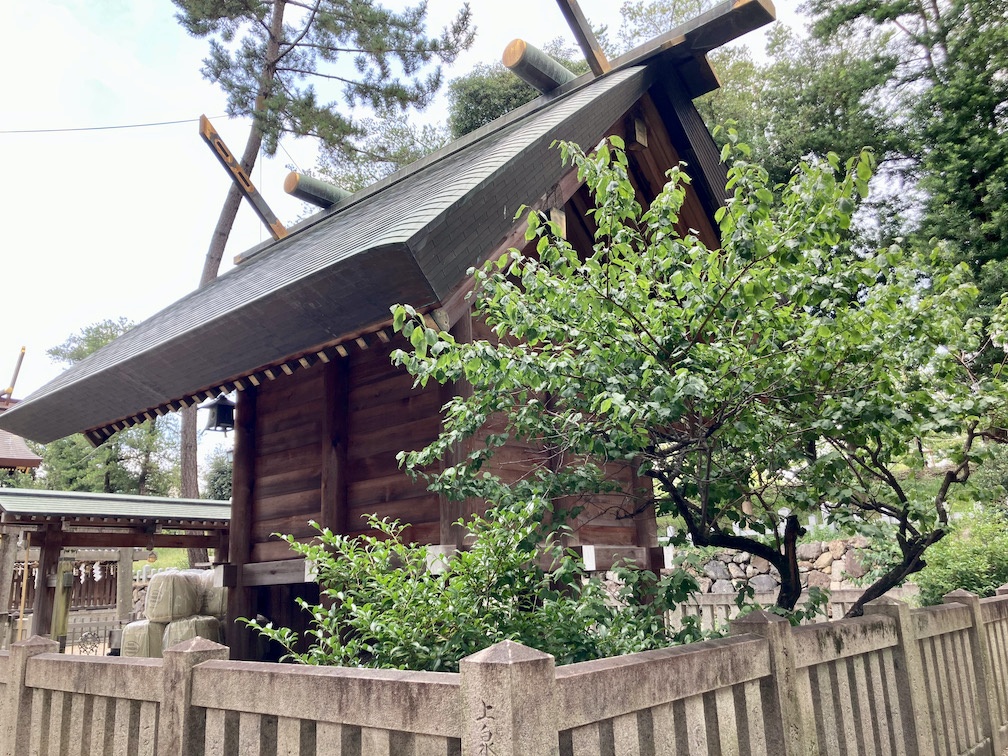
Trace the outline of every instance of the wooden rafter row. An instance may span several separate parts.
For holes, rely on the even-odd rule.
[[[325,345],[298,356],[260,368],[224,383],[199,390],[184,397],[174,399],[126,418],[122,418],[103,426],[85,431],[84,435],[93,446],[98,446],[115,433],[167,414],[214,398],[220,395],[255,387],[283,376],[290,376],[297,370],[310,368],[319,363],[327,363],[348,357],[353,346],[363,351],[378,343],[387,344],[395,337],[389,320],[370,331],[346,336],[338,342]],[[433,318],[427,317],[428,324],[434,326]]]

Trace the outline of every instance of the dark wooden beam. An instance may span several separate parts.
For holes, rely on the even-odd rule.
[[[315,582],[315,575],[309,572],[309,563],[303,558],[276,560],[242,565],[240,571],[237,565],[225,564],[215,566],[214,586],[231,588],[238,585],[240,573],[242,583],[245,587],[275,585],[285,585]]]
[[[547,93],[577,78],[574,73],[543,51],[521,39],[515,39],[508,44],[502,56],[502,64],[520,78],[541,93]]]
[[[38,545],[40,550],[33,608],[32,631],[34,635],[45,636],[50,633],[52,616],[54,589],[47,586],[47,580],[50,573],[55,572],[62,546],[62,533],[59,526],[47,526],[36,535],[40,538]]]
[[[219,537],[201,533],[191,534],[149,533],[125,531],[105,533],[64,531],[62,539],[63,548],[120,548],[129,547],[178,548],[215,548],[219,542]]]
[[[349,364],[345,357],[325,364],[322,428],[321,516],[321,526],[330,528],[336,534],[346,533],[347,502],[347,469]]]
[[[556,0],[568,24],[571,28],[590,68],[596,77],[608,72],[611,68],[610,63],[601,48],[589,23],[580,8],[576,0]]]
[[[250,563],[243,566],[242,573],[244,585],[249,586],[285,585],[311,582],[307,578],[305,559],[292,559],[258,563]]]
[[[253,493],[255,468],[255,440],[257,389],[248,388],[237,396],[234,454],[230,536],[229,541],[229,562],[237,568],[237,582],[228,592],[227,623],[225,632],[231,649],[232,658],[240,660],[249,658],[254,647],[252,632],[237,620],[242,617],[250,618],[255,616],[255,610],[253,589],[245,585],[242,579],[242,567],[250,559]]]
[[[667,51],[674,57],[683,60],[690,57],[702,58],[709,52],[747,33],[775,20],[775,10],[771,0],[725,0],[704,13],[664,34],[650,40],[613,60],[613,68],[638,63],[657,54]]]
[[[669,69],[666,75],[659,77],[659,82],[651,90],[654,103],[682,160],[689,164],[688,172],[694,180],[693,185],[709,217],[713,218],[715,211],[724,204],[728,196],[725,187],[727,180],[727,170],[720,160],[720,153],[700,115],[676,72]]]

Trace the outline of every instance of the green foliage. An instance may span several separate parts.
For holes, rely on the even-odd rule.
[[[767,62],[757,63],[746,48],[717,50],[711,57],[724,83],[721,88],[698,100],[698,108],[710,126],[735,121],[742,141],[752,146],[754,160],[767,169],[772,184],[788,182],[793,166],[810,153],[821,157],[833,151],[844,161],[859,154],[866,146],[883,160],[906,150],[905,138],[878,95],[891,76],[896,61],[879,52],[878,48],[855,37],[828,43],[796,34],[783,24],[776,24],[770,31],[766,50]]]
[[[292,549],[316,565],[322,599],[318,606],[299,600],[299,605],[313,616],[307,638],[301,639],[292,630],[248,621],[249,625],[287,649],[289,659],[307,664],[455,671],[461,658],[507,638],[555,655],[557,665],[650,649],[701,637],[695,623],[675,635],[665,627],[663,611],[697,588],[694,580],[681,569],[657,583],[652,573],[617,568],[620,586],[612,593],[595,577],[587,576],[579,559],[558,545],[564,528],[541,523],[549,504],[540,500],[517,506],[498,506],[467,524],[474,538],[472,547],[438,563],[440,570],[430,570],[426,546],[403,542],[401,525],[371,517],[374,536],[348,537],[321,530],[315,543],[303,544],[285,536]]]
[[[914,578],[921,591],[921,600],[924,605],[941,604],[944,594],[957,589],[964,589],[984,597],[993,596],[997,588],[1008,583],[1008,520],[1003,513],[986,508],[978,507],[954,523],[949,536],[928,551],[927,566]]]
[[[426,34],[426,3],[393,11],[372,0],[327,0],[309,5],[287,0],[247,2],[224,0],[173,0],[179,9],[178,20],[191,35],[210,39],[210,54],[204,61],[203,76],[221,87],[227,96],[230,116],[253,116],[262,135],[265,153],[273,155],[283,133],[315,136],[330,148],[351,150],[354,139],[364,135],[364,125],[355,122],[342,109],[340,99],[352,108],[360,103],[381,110],[426,106],[441,84],[440,64],[421,76],[430,63],[451,63],[459,52],[469,47],[474,36],[467,4],[438,37]],[[318,87],[329,95],[321,96]]]
[[[69,366],[84,359],[91,354],[120,336],[133,327],[133,323],[123,316],[117,319],[107,319],[84,327],[78,333],[70,335],[64,342],[47,350],[47,354],[54,362],[63,363]]]
[[[351,151],[323,149],[319,157],[318,170],[321,177],[351,192],[355,192],[372,184],[447,144],[450,138],[445,127],[412,124],[400,115],[391,111],[386,111],[371,119],[364,119],[359,123],[368,136],[356,144]]]
[[[207,499],[223,501],[230,500],[232,493],[233,471],[233,464],[226,450],[218,448],[210,458],[204,473],[204,481],[202,497]]]
[[[884,513],[900,522],[895,536],[903,559],[871,589],[883,591],[921,567],[921,554],[946,533],[948,490],[963,483],[982,458],[977,442],[991,430],[990,416],[1007,398],[1000,380],[978,376],[969,369],[983,345],[976,324],[965,317],[977,294],[962,266],[922,280],[920,271],[932,262],[891,247],[867,256],[841,253],[858,197],[865,196],[873,162],[869,152],[842,164],[836,155],[799,164],[788,184],[775,190],[765,170],[747,160],[748,149],[729,131],[723,154],[728,163],[730,200],[718,213],[722,248],[708,250],[698,238],[676,231],[688,177],[679,166],[669,171],[669,182],[649,208],[639,207],[618,137],[589,155],[574,145],[561,144],[563,159],[574,164],[595,199],[596,245],[585,257],[572,248],[543,216],[530,211],[526,238],[536,243],[537,256],[512,251],[476,271],[475,314],[485,320],[498,339],[464,344],[423,324],[410,306],[393,307],[395,327],[408,337],[414,350],[393,355],[422,383],[465,380],[474,390],[447,403],[445,430],[435,444],[403,456],[406,465],[447,497],[524,501],[591,494],[609,487],[599,460],[638,460],[641,472],[657,481],[655,506],[682,518],[694,545],[740,549],[769,560],[783,576],[778,605],[790,610],[800,594],[795,545],[805,518],[826,506],[836,527],[864,532]],[[917,438],[935,433],[961,439],[937,494],[929,498],[908,495],[893,474]],[[510,437],[563,450],[514,487],[484,469],[486,462]],[[475,448],[465,460],[436,474],[422,472],[471,437]],[[489,416],[505,416],[504,430],[489,433],[484,426]],[[733,534],[736,524],[757,533],[753,538]]]
[[[452,81],[448,88],[449,104],[448,126],[453,138],[458,138],[535,99],[540,93],[508,70],[499,62],[477,66],[472,72]],[[587,64],[573,49],[565,47],[559,37],[544,47],[544,51],[574,73],[581,74],[588,70]]]
[[[814,32],[822,39],[837,39],[860,35],[898,61],[885,95],[890,119],[906,133],[909,144],[903,154],[908,179],[917,178],[922,197],[918,215],[920,244],[935,238],[943,241],[952,260],[968,263],[982,292],[975,312],[989,320],[1004,291],[1008,259],[1008,111],[1003,105],[1008,99],[1008,20],[1002,0],[952,0],[948,2],[916,3],[856,0],[810,0],[806,5],[815,23]]]
[[[36,487],[36,482],[34,472],[27,472],[19,470],[4,469],[0,469],[0,488],[32,488]]]

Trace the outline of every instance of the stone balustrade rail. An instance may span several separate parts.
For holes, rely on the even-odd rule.
[[[78,657],[57,654],[55,641],[33,637],[0,654],[0,754],[92,754],[186,756],[217,754],[380,756],[609,756],[903,756],[1001,755],[1008,739],[1008,586],[988,600],[960,590],[947,595],[943,606],[915,609],[889,596],[867,604],[865,616],[792,628],[784,619],[762,611],[731,621],[729,638],[557,667],[551,656],[506,640],[464,659],[458,674],[312,667],[229,661],[227,648],[199,638],[173,647],[160,660]]]

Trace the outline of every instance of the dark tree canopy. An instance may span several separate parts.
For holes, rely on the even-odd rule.
[[[805,7],[814,21],[813,29],[820,38],[829,40],[858,35],[885,49],[897,62],[887,93],[889,117],[904,130],[910,142],[905,152],[923,193],[919,232],[922,245],[934,238],[943,242],[951,259],[968,263],[982,292],[977,309],[986,319],[1003,294],[1008,273],[1008,55],[1008,8],[1002,0],[946,0],[924,3],[912,3],[877,0],[809,0]]]

